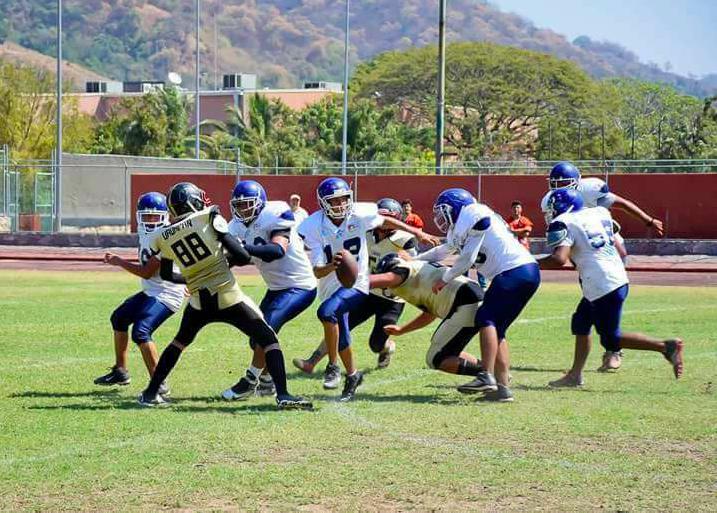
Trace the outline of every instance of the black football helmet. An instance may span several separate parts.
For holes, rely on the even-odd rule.
[[[379,274],[390,272],[403,262],[400,256],[396,253],[389,253],[382,257],[376,265],[375,272]]]
[[[402,208],[399,202],[392,198],[383,198],[377,201],[377,206],[380,214],[383,215],[393,217],[400,220],[403,214]]]
[[[190,182],[183,182],[174,185],[169,191],[167,195],[167,203],[169,211],[174,219],[178,219],[206,208],[208,202],[207,201],[205,192]]]

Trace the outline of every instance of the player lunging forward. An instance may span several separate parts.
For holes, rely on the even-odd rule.
[[[479,330],[476,321],[477,313],[484,296],[483,290],[478,283],[463,276],[452,277],[438,293],[433,292],[433,285],[445,276],[447,268],[438,263],[417,260],[407,261],[395,254],[389,254],[382,259],[377,266],[377,274],[371,276],[372,285],[388,288],[395,294],[420,309],[422,313],[404,326],[389,325],[384,328],[388,334],[399,336],[423,328],[437,318],[443,319],[432,336],[430,346],[426,356],[426,362],[428,366],[448,373],[478,377],[484,372],[480,360],[463,350]],[[488,392],[484,399],[507,402],[513,400],[512,395],[493,393]]]
[[[405,303],[402,299],[394,295],[390,290],[381,288],[371,288],[365,307],[352,311],[349,315],[348,323],[350,331],[373,317],[374,323],[369,339],[369,345],[372,351],[378,355],[377,368],[382,369],[388,367],[392,355],[395,351],[395,343],[384,330],[385,326],[397,323],[403,311]],[[376,265],[385,255],[403,251],[412,256],[416,255],[414,236],[402,230],[385,230],[381,228],[376,228],[367,237],[370,272],[376,272]],[[326,345],[323,340],[308,359],[295,358],[292,364],[306,373],[312,373],[315,367],[327,353]],[[400,203],[393,198],[383,198],[376,203],[379,214],[397,219],[401,219],[402,211]]]
[[[184,182],[173,186],[168,195],[168,203],[172,225],[162,229],[152,244],[152,250],[162,257],[161,268],[162,278],[174,278],[172,271],[172,262],[176,263],[186,281],[191,297],[184,311],[179,330],[173,341],[163,352],[149,385],[139,397],[140,404],[147,406],[161,405],[166,402],[158,393],[159,386],[176,364],[183,350],[189,346],[203,327],[211,323],[220,322],[234,326],[254,340],[264,349],[267,367],[274,381],[277,392],[277,404],[279,408],[311,408],[311,403],[301,398],[290,396],[287,391],[284,359],[276,335],[252,301],[241,292],[224,253],[225,248],[238,265],[245,265],[251,262],[251,257],[237,240],[228,234],[228,223],[219,213],[217,207],[208,207],[204,192],[193,184]]]
[[[559,162],[551,170],[549,177],[549,190],[541,200],[541,209],[547,221],[551,215],[548,205],[548,200],[552,191],[562,189],[573,189],[580,193],[585,208],[591,208],[599,206],[609,209],[615,208],[623,211],[640,221],[653,230],[658,237],[662,237],[664,233],[662,221],[646,213],[635,203],[612,192],[604,181],[595,177],[583,178],[578,168],[570,162]],[[621,362],[621,354],[607,351],[603,355],[603,362],[598,371],[603,372],[619,369]],[[627,253],[622,236],[616,231],[614,235],[615,246],[621,258],[625,261]]]
[[[317,281],[297,231],[293,213],[287,203],[282,201],[268,201],[264,188],[256,181],[242,180],[234,187],[231,204],[233,218],[229,224],[229,233],[244,242],[244,246],[269,289],[259,305],[266,321],[277,334],[283,325],[300,314],[312,304],[316,296]],[[259,341],[252,339],[250,343],[254,352],[252,363],[243,378],[231,388],[223,392],[222,397],[227,400],[245,399],[255,392],[259,395],[272,395],[275,388],[271,378],[266,372],[264,352]]]
[[[157,364],[158,356],[156,346],[152,339],[153,333],[164,321],[181,308],[184,298],[185,286],[164,281],[159,276],[160,261],[150,249],[152,238],[157,235],[158,231],[169,223],[167,204],[165,196],[157,192],[148,192],[138,198],[136,214],[139,240],[139,265],[111,253],[105,254],[105,262],[122,268],[141,279],[142,291],[126,299],[113,313],[110,319],[114,332],[115,364],[109,373],[95,379],[94,383],[102,386],[121,385],[128,385],[131,380],[128,370],[129,335],[127,330],[132,326],[131,339],[139,348],[146,367],[151,378]],[[170,392],[168,387],[162,382],[159,389],[159,394],[166,395]]]
[[[485,294],[483,304],[477,309],[476,324],[480,331],[481,361],[485,371],[479,374],[475,380],[459,387],[460,391],[467,393],[485,392],[498,394],[497,400],[507,400],[513,395],[509,388],[509,354],[505,333],[540,286],[540,275],[538,265],[527,249],[517,241],[502,218],[485,205],[481,204],[465,189],[447,189],[440,194],[434,204],[434,220],[439,229],[447,235],[447,243],[420,255],[419,259],[430,261],[440,261],[452,253],[458,253],[459,257],[451,268],[447,269],[441,279],[437,279],[433,287],[434,292],[438,293],[453,279],[468,272],[472,266],[491,283]]]
[[[329,358],[324,377],[324,388],[329,389],[337,388],[340,382],[340,370],[337,363],[339,354],[346,370],[346,379],[340,400],[347,401],[352,398],[363,379],[363,374],[356,369],[350,345],[351,339],[348,323],[348,313],[364,307],[368,296],[369,288],[367,233],[376,228],[391,230],[399,229],[410,233],[421,241],[431,244],[436,244],[435,238],[392,218],[379,215],[377,205],[370,203],[354,203],[352,190],[344,180],[337,178],[327,178],[321,182],[317,190],[317,196],[321,209],[314,213],[301,224],[299,231],[311,253],[310,257],[315,275],[319,280],[319,296],[322,301],[317,314],[322,323]],[[342,287],[335,275],[336,266],[340,264],[342,250],[347,250],[357,259],[358,275],[353,288]]]
[[[542,269],[560,268],[572,259],[579,273],[583,296],[572,318],[572,332],[577,337],[574,361],[571,370],[560,379],[549,383],[555,387],[575,387],[584,385],[583,371],[591,346],[590,332],[593,325],[600,336],[601,345],[609,352],[618,353],[622,348],[655,351],[660,352],[672,364],[675,377],[679,378],[683,371],[683,343],[680,339],[658,340],[639,333],[623,333],[620,328],[623,304],[628,294],[628,277],[623,263],[615,249],[612,230],[613,222],[609,211],[602,207],[584,208],[583,199],[577,190],[561,189],[552,192],[549,199],[549,208],[553,218],[548,228],[547,239],[553,253],[539,261]]]

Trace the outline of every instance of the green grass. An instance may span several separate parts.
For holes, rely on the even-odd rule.
[[[482,404],[453,390],[464,378],[428,370],[423,360],[432,328],[399,339],[399,349],[390,369],[369,372],[357,401],[345,405],[335,402],[336,394],[322,391],[319,379],[290,374],[290,390],[314,398],[317,412],[276,412],[269,398],[229,404],[216,400],[217,394],[241,376],[250,356],[246,339],[226,326],[210,326],[182,358],[171,379],[175,405],[164,411],[146,410],[135,407],[135,398],[147,380],[138,350],[131,348],[132,385],[116,390],[97,389],[91,381],[112,363],[109,315],[118,302],[136,290],[136,280],[121,273],[65,273],[0,271],[0,509],[40,511],[150,511],[165,510],[336,511],[474,510],[615,511],[703,511],[716,509],[717,444],[716,354],[717,288],[634,287],[627,304],[624,328],[660,335],[681,335],[687,344],[685,377],[675,383],[669,365],[656,353],[629,352],[619,373],[604,376],[591,371],[599,365],[599,346],[591,356],[585,390],[556,392],[544,386],[568,366],[573,354],[568,320],[579,294],[576,286],[545,284],[511,333],[515,404]],[[312,309],[286,327],[280,335],[287,359],[307,354],[321,333]],[[372,370],[376,361],[366,344],[368,325],[354,333],[360,367]],[[156,333],[162,347],[170,340],[180,321],[177,315]],[[264,291],[256,278],[241,278],[247,292],[257,300]]]

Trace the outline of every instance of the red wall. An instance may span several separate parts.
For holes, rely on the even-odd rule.
[[[618,194],[635,202],[644,210],[665,222],[668,238],[717,239],[717,224],[711,219],[717,207],[717,174],[634,174],[612,176],[609,180],[610,189]],[[426,223],[427,230],[435,232],[431,211],[434,199],[442,190],[451,187],[463,187],[477,195],[479,184],[478,176],[362,176],[357,179],[357,199],[361,201],[375,201],[384,197],[392,197],[400,201],[408,197],[413,201],[415,209]],[[481,200],[504,216],[509,216],[511,201],[518,199],[524,204],[524,212],[535,224],[535,236],[544,234],[544,223],[538,204],[548,188],[545,176],[525,175],[495,175],[480,177]],[[132,198],[134,204],[140,193],[154,190],[165,192],[175,183],[182,181],[192,181],[207,191],[214,204],[218,204],[229,218],[228,204],[235,181],[234,176],[200,175],[139,175],[132,175]],[[290,194],[297,193],[302,196],[302,204],[310,213],[318,208],[315,192],[317,186],[324,176],[251,176],[265,187],[270,200],[287,200]],[[649,230],[638,222],[620,211],[612,211],[623,227],[624,235],[629,238],[649,237]]]

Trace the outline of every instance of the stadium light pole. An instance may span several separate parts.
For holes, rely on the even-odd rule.
[[[196,25],[195,72],[195,155],[195,159],[200,159],[200,76],[199,72],[200,66],[200,0],[196,0]]]
[[[437,103],[436,137],[435,150],[435,157],[436,175],[442,174],[443,155],[444,151],[445,99],[445,31],[447,0],[440,0],[439,7],[439,30],[438,61],[438,80]]]
[[[346,175],[347,169],[347,146],[348,124],[348,89],[349,67],[349,40],[350,18],[350,0],[346,0],[345,27],[345,44],[344,67],[344,79],[343,86],[344,90],[343,107],[342,143],[341,175]]]
[[[62,190],[61,185],[63,143],[63,122],[62,117],[63,113],[62,104],[63,89],[62,60],[62,0],[57,0],[57,48],[56,63],[57,67],[56,76],[56,85],[57,89],[56,94],[57,109],[56,114],[56,144],[55,167],[55,182],[54,186],[55,202],[55,216],[53,228],[55,232],[61,231],[62,224],[61,205],[61,194]]]

